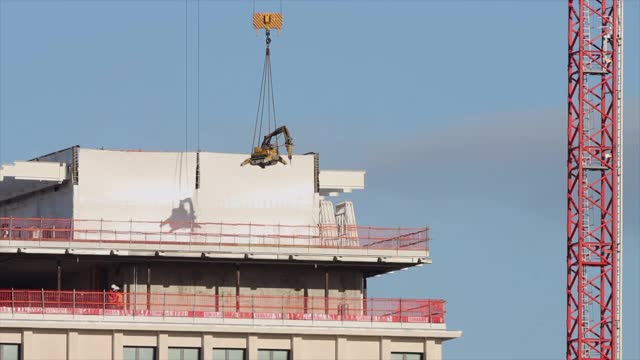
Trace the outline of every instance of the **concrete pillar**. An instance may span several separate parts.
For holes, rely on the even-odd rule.
[[[329,310],[329,271],[328,267],[325,267],[325,282],[324,301],[324,306],[325,314],[328,314]]]
[[[367,278],[366,278],[363,273],[362,289],[363,299],[363,310],[364,315],[368,315],[368,302],[367,297],[368,299],[367,288]]]
[[[220,298],[219,287],[217,284],[215,287],[215,310],[216,312],[220,311],[219,308],[219,302]]]
[[[38,344],[34,344],[33,337],[33,331],[29,330],[23,330],[22,335],[22,358],[26,360],[34,358],[33,357],[32,349]]]
[[[207,334],[202,334],[202,345],[201,360],[209,360],[213,358],[213,335]]]
[[[123,343],[124,337],[123,332],[119,331],[115,331],[113,332],[112,341],[112,359],[115,360],[122,360],[123,358]]]
[[[302,359],[303,353],[304,353],[303,348],[303,342],[302,337],[294,335],[292,335],[291,342],[291,358],[294,359]]]
[[[147,296],[146,302],[147,304],[147,310],[151,310],[151,267],[149,263],[146,264],[147,268],[147,273],[146,280],[147,290],[146,288]]]
[[[347,360],[347,355],[346,357],[347,351],[347,338],[338,336],[336,339],[336,346],[335,348],[336,352],[335,359],[338,360]]]
[[[247,360],[257,360],[258,358],[258,350],[257,343],[258,337],[255,335],[250,335],[250,333],[247,337]]]
[[[380,339],[380,360],[391,360],[391,343],[390,339],[382,337]]]
[[[167,359],[168,359],[168,334],[164,333],[158,333],[157,343],[158,359],[162,360]]]
[[[442,343],[440,339],[425,339],[424,346],[424,351],[426,360],[442,360]]]
[[[67,356],[69,360],[77,360],[81,359],[81,355],[80,355],[78,350],[79,340],[79,335],[77,331],[69,330],[67,334]]]
[[[240,297],[239,299],[240,293],[240,276],[241,276],[240,272],[240,268],[239,264],[236,264],[236,311],[240,311]]]

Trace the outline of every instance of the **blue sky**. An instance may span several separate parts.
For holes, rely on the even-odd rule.
[[[465,331],[463,338],[445,344],[445,355],[452,359],[558,359],[564,356],[565,281],[566,47],[566,1],[418,1],[317,0],[284,2],[285,31],[273,41],[273,71],[279,120],[292,128],[298,152],[320,151],[322,168],[367,169],[367,190],[352,194],[360,224],[410,226],[427,224],[433,228],[432,265],[397,273],[370,281],[372,297],[436,297],[448,300],[448,327]],[[1,0],[1,157],[4,162],[31,157],[76,144],[90,147],[194,150],[197,146],[197,118],[200,114],[200,147],[209,151],[246,152],[250,145],[265,42],[250,28],[251,1],[200,0],[200,64],[198,73],[196,1],[190,1],[186,13],[183,0]],[[640,61],[638,41],[640,1],[626,0],[626,164],[625,358],[640,359],[640,329],[638,268],[640,227],[639,156]],[[259,9],[268,10],[275,2],[258,2]]]

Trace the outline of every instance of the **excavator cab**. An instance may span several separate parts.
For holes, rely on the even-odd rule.
[[[274,131],[264,136],[263,141],[260,146],[255,147],[250,157],[245,160],[241,163],[241,166],[249,165],[259,166],[264,169],[268,166],[276,165],[277,163],[281,163],[287,166],[287,161],[280,155],[277,142],[273,142],[281,134],[285,140],[285,146],[287,150],[287,156],[290,162],[292,160],[293,150],[293,140],[286,126],[281,126]]]

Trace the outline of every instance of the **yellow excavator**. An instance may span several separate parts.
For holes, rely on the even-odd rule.
[[[276,141],[275,145],[272,141],[280,135],[284,136],[287,153],[287,157],[291,162],[293,151],[293,140],[286,126],[281,126],[274,131],[264,136],[262,144],[254,148],[250,158],[248,158],[240,165],[243,166],[249,164],[262,167],[263,168],[280,163],[287,165],[287,161],[279,154],[278,145]]]

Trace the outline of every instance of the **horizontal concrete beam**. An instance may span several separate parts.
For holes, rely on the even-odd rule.
[[[17,180],[46,181],[50,181],[60,183],[68,178],[67,166],[65,163],[53,162],[20,161],[19,161],[17,161],[12,164],[0,166],[0,182],[6,177],[13,178]]]
[[[249,260],[289,261],[330,262],[371,263],[400,264],[409,266],[432,263],[426,252],[418,250],[412,251],[391,251],[368,249],[351,250],[345,253],[328,251],[323,253],[321,248],[312,253],[288,252],[286,248],[262,249],[268,251],[260,252],[253,252],[240,251],[234,252],[198,251],[198,249],[185,247],[162,251],[145,249],[124,249],[110,248],[104,243],[99,247],[78,248],[69,246],[80,245],[80,243],[68,242],[50,242],[40,245],[29,246],[31,242],[23,242],[13,241],[13,246],[0,246],[0,253],[47,254],[63,254],[93,256],[103,256],[107,255],[118,256],[153,257],[184,258],[199,258]]]
[[[362,190],[365,186],[365,171],[347,171],[325,170],[321,170],[319,175],[320,191],[320,195],[327,196],[335,196],[341,193],[349,193],[353,190]]]
[[[85,320],[83,316],[61,315],[25,315],[0,313],[2,321],[2,327],[13,328],[70,329],[115,330],[160,331],[212,332],[212,324],[215,324],[215,332],[234,333],[298,334],[303,335],[344,335],[367,336],[404,337],[418,337],[439,338],[443,340],[455,339],[462,335],[461,331],[446,330],[446,324],[391,323],[332,321],[306,321],[302,320],[288,321],[279,321],[256,319],[249,320],[241,319],[197,319],[130,317],[122,318],[100,317],[99,321],[89,315]]]

